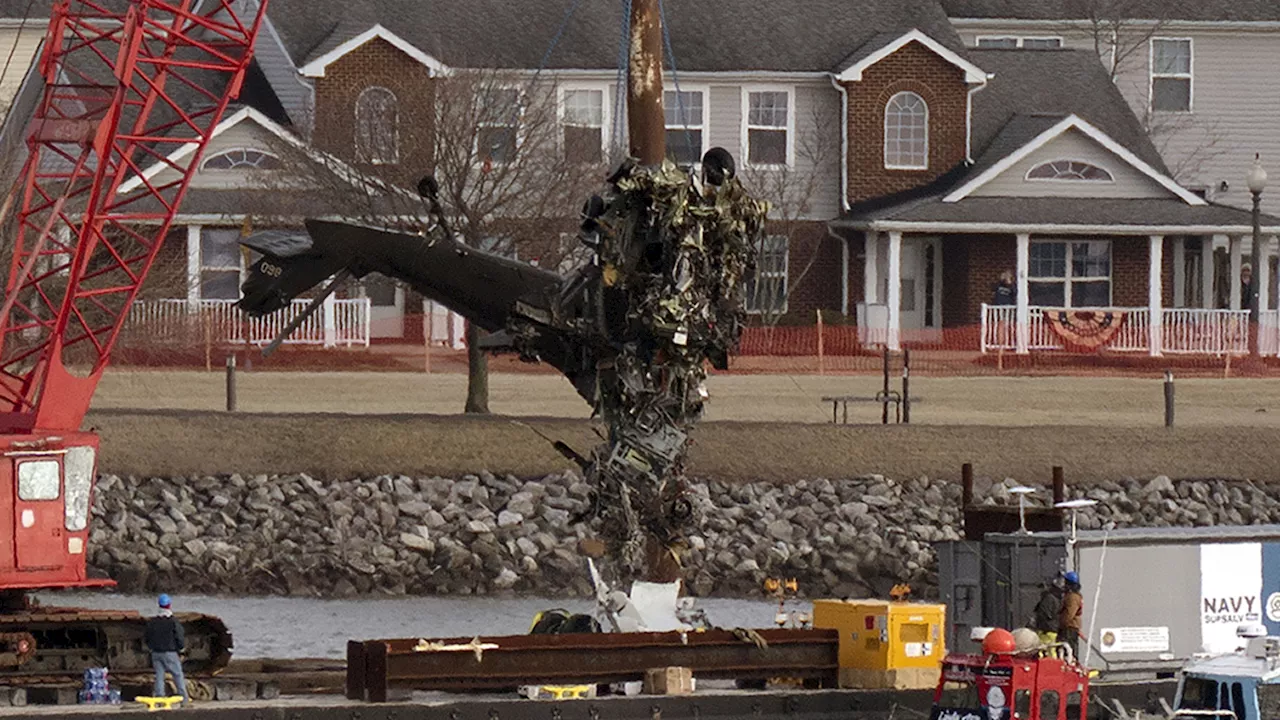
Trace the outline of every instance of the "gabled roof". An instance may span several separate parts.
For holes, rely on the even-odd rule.
[[[1063,118],[1074,115],[1094,126],[1151,166],[1167,174],[1167,168],[1139,120],[1094,53],[1088,50],[1030,50],[976,49],[969,52],[970,59],[994,75],[984,88],[973,95],[972,147],[979,166],[994,161],[989,151],[998,149],[996,143],[998,135],[1003,146],[1019,146]],[[1025,119],[1013,127],[1007,128],[1016,115]],[[1004,133],[1008,128],[1018,132],[1012,138]],[[1037,121],[1026,119],[1037,117],[1050,119]]]
[[[547,69],[616,69],[622,26],[622,5],[601,0],[521,0],[517,6],[505,0],[272,0],[268,14],[295,63],[300,67],[378,25],[449,67],[489,67],[501,69],[537,69],[547,55]],[[963,44],[936,0],[789,0],[784,4],[754,0],[677,0],[665,3],[665,17],[677,69],[682,72],[829,72],[879,33],[898,36],[917,28],[953,52],[964,54]],[[565,24],[566,12],[576,5],[573,17]],[[549,57],[546,52],[559,33],[559,39]]]
[[[912,42],[918,42],[940,57],[964,72],[968,83],[975,84],[984,83],[988,78],[988,73],[972,63],[961,54],[949,48],[917,29],[913,29],[897,37],[884,33],[879,34],[843,62],[838,68],[837,79],[844,81],[860,81],[864,71]]]
[[[1226,2],[1207,0],[1127,0],[1116,5],[1112,14],[1121,13],[1130,18],[1153,20],[1227,22],[1257,22],[1280,21],[1280,4],[1272,0],[1233,0]],[[941,0],[949,18],[968,18],[1050,20],[1085,19],[1098,12],[1097,0]]]
[[[380,39],[389,43],[429,69],[432,75],[444,72],[446,68],[437,60],[379,24],[375,25],[319,53],[313,53],[313,58],[299,69],[302,74],[309,77],[324,77],[326,68],[332,63],[354,50],[375,39]]]
[[[1029,141],[1014,149],[980,170],[976,169],[962,183],[943,198],[944,202],[957,202],[967,197],[974,191],[1001,174],[1018,161],[1067,132],[1072,130],[1083,133],[1131,166],[1163,187],[1171,194],[1191,205],[1204,205],[1207,201],[1177,184],[1171,177],[1147,163],[1132,152],[1097,128],[1075,115],[1071,115],[1060,120],[1041,132]]]

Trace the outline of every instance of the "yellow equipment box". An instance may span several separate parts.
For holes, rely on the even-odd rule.
[[[889,689],[927,689],[937,687],[945,650],[944,631],[945,605],[874,600],[814,600],[813,627],[839,631],[839,682],[841,687]]]

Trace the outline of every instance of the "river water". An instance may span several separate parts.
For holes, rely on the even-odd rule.
[[[465,597],[413,597],[330,600],[277,597],[220,597],[173,595],[173,610],[199,612],[221,617],[233,634],[235,658],[344,658],[348,639],[428,638],[526,634],[536,612],[561,607],[572,612],[591,612],[594,604],[588,599],[572,599]],[[724,627],[770,627],[777,607],[768,600],[712,599],[698,601],[712,623]],[[38,596],[45,605],[136,610],[145,615],[155,614],[156,597],[97,593],[47,593]],[[796,604],[795,609],[808,611],[807,604]]]

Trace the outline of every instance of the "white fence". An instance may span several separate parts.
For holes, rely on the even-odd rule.
[[[286,308],[261,318],[251,318],[237,307],[234,300],[209,300],[160,299],[136,301],[124,330],[128,333],[142,335],[148,343],[160,345],[196,345],[201,343],[242,344],[246,342],[256,345],[266,345],[276,338],[290,322],[304,311],[310,300],[296,299]],[[366,298],[354,299],[334,299],[330,298],[284,340],[284,344],[334,346],[368,346],[370,341],[370,300]]]
[[[1156,353],[1210,355],[1244,354],[1248,352],[1249,328],[1249,311],[1171,308],[1162,310],[1161,325]],[[1149,308],[1098,308],[1095,312],[1124,314],[1121,328],[1101,349],[1116,352],[1152,352],[1151,316]],[[1017,311],[1015,306],[984,306],[982,311],[981,348],[984,353],[995,351],[1018,351],[1018,338]],[[1032,306],[1029,310],[1026,351],[1062,350],[1065,346],[1044,316],[1055,309]],[[1280,353],[1280,311],[1266,311],[1260,319],[1260,345],[1263,353],[1273,355]]]

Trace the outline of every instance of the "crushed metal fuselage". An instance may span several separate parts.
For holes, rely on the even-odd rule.
[[[425,296],[450,307],[490,333],[484,346],[518,353],[524,360],[548,362],[566,375],[607,426],[606,440],[584,457],[560,447],[578,461],[596,494],[587,520],[605,542],[615,568],[629,576],[678,575],[678,552],[684,533],[696,522],[694,505],[686,495],[684,464],[690,431],[703,412],[707,366],[725,369],[745,323],[744,291],[764,229],[768,204],[751,198],[733,175],[731,156],[715,148],[704,158],[702,179],[668,164],[653,169],[626,162],[608,181],[606,194],[587,202],[579,240],[592,251],[590,261],[566,276],[458,243],[432,194],[424,191],[437,221],[427,232],[407,233],[356,223],[308,220],[309,244],[267,236],[246,238],[245,244],[263,254],[243,287],[242,307],[253,315],[271,312],[343,269],[359,277],[374,271],[405,282]]]

